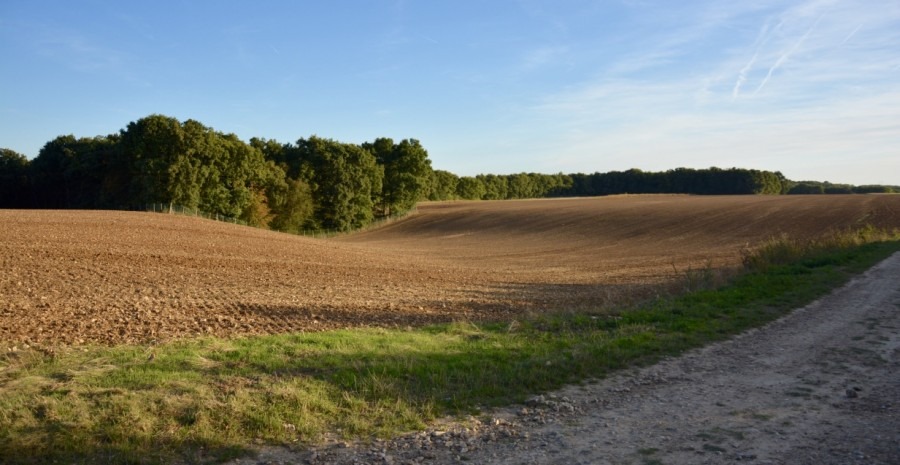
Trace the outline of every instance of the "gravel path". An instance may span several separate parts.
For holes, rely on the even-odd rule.
[[[531,399],[527,404],[496,411],[481,418],[447,422],[428,431],[417,432],[389,441],[360,444],[335,443],[315,450],[294,451],[278,448],[263,450],[257,457],[238,460],[233,465],[267,463],[354,464],[358,463],[429,464],[717,464],[737,462],[756,464],[900,464],[900,254],[896,254],[839,290],[765,327],[644,369],[627,371],[589,385],[572,387]]]

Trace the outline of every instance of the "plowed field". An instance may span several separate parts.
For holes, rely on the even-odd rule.
[[[340,328],[354,326],[404,326],[448,320],[512,319],[523,313],[570,308],[598,307],[646,295],[679,280],[685,269],[712,265],[718,269],[736,266],[741,248],[780,233],[809,237],[830,229],[865,225],[900,228],[900,196],[749,197],[629,196],[583,199],[421,204],[416,214],[385,227],[336,239],[318,240],[187,217],[147,213],[96,211],[0,211],[0,344],[60,344],[148,342],[206,334],[222,336]]]

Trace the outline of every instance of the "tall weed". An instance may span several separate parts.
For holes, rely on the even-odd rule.
[[[889,230],[877,228],[871,225],[867,225],[861,228],[831,231],[817,237],[806,239],[794,238],[784,234],[771,238],[755,247],[746,247],[741,250],[741,258],[744,268],[750,271],[764,271],[773,266],[790,264],[820,256],[824,253],[844,251],[867,244],[895,240],[900,240],[900,229]]]
[[[732,278],[733,272],[726,268],[714,266],[712,260],[707,260],[703,266],[696,267],[690,264],[686,269],[679,270],[674,262],[671,264],[674,274],[672,294],[676,295],[704,290],[714,289],[723,286]]]

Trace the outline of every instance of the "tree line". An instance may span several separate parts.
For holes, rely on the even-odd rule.
[[[451,173],[435,170],[429,200],[461,199],[475,199],[490,200],[553,197],[578,197],[626,194],[683,194],[706,195],[771,195],[828,194],[900,193],[900,186],[888,186],[878,185],[858,186],[812,181],[795,182],[788,179],[780,172],[736,168],[724,169],[713,167],[706,169],[679,168],[662,172],[647,172],[637,169],[622,171],[547,175],[532,173],[523,173],[507,175],[480,175],[472,177],[457,177]]]
[[[219,132],[194,120],[181,121],[164,115],[151,115],[130,123],[116,134],[87,138],[62,135],[45,144],[33,161],[9,149],[0,149],[0,208],[121,209],[141,209],[150,204],[178,205],[243,220],[252,225],[290,232],[317,230],[349,230],[362,227],[377,219],[406,213],[420,200],[484,199],[488,200],[651,193],[675,193],[703,195],[885,193],[900,191],[897,186],[850,186],[811,181],[793,182],[778,172],[734,168],[676,169],[663,172],[645,172],[637,169],[589,174],[525,174],[461,176],[432,168],[427,152],[418,140],[381,138],[357,145],[314,136],[287,143],[257,138],[244,142],[235,135]]]
[[[0,150],[0,208],[141,209],[150,204],[178,205],[245,221],[249,224],[289,232],[308,230],[348,230],[364,226],[377,218],[404,213],[426,194],[432,172],[427,153],[417,139],[407,139],[397,143],[385,137],[362,145],[344,143],[315,136],[284,144],[271,140],[253,138],[247,144],[235,135],[218,132],[194,120],[181,121],[162,115],[151,115],[129,124],[117,134],[87,138],[60,136],[47,143],[32,161],[8,149]]]

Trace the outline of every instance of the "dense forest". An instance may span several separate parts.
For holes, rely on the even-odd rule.
[[[809,181],[793,182],[777,172],[733,168],[677,169],[661,172],[629,171],[586,174],[533,174],[459,176],[443,170],[434,170],[422,144],[413,138],[396,142],[388,137],[356,145],[313,136],[291,143],[255,138],[246,143],[233,134],[220,133],[194,120],[183,121],[161,115],[152,115],[130,123],[116,134],[87,138],[60,136],[46,144],[32,161],[10,149],[0,149],[0,208],[119,209],[144,209],[151,204],[176,205],[238,219],[252,225],[290,232],[317,230],[352,230],[378,219],[403,214],[421,200],[482,199],[487,200],[574,196],[597,196],[627,193],[678,193],[703,195],[742,194],[824,194],[900,192],[900,186],[851,186]]]

